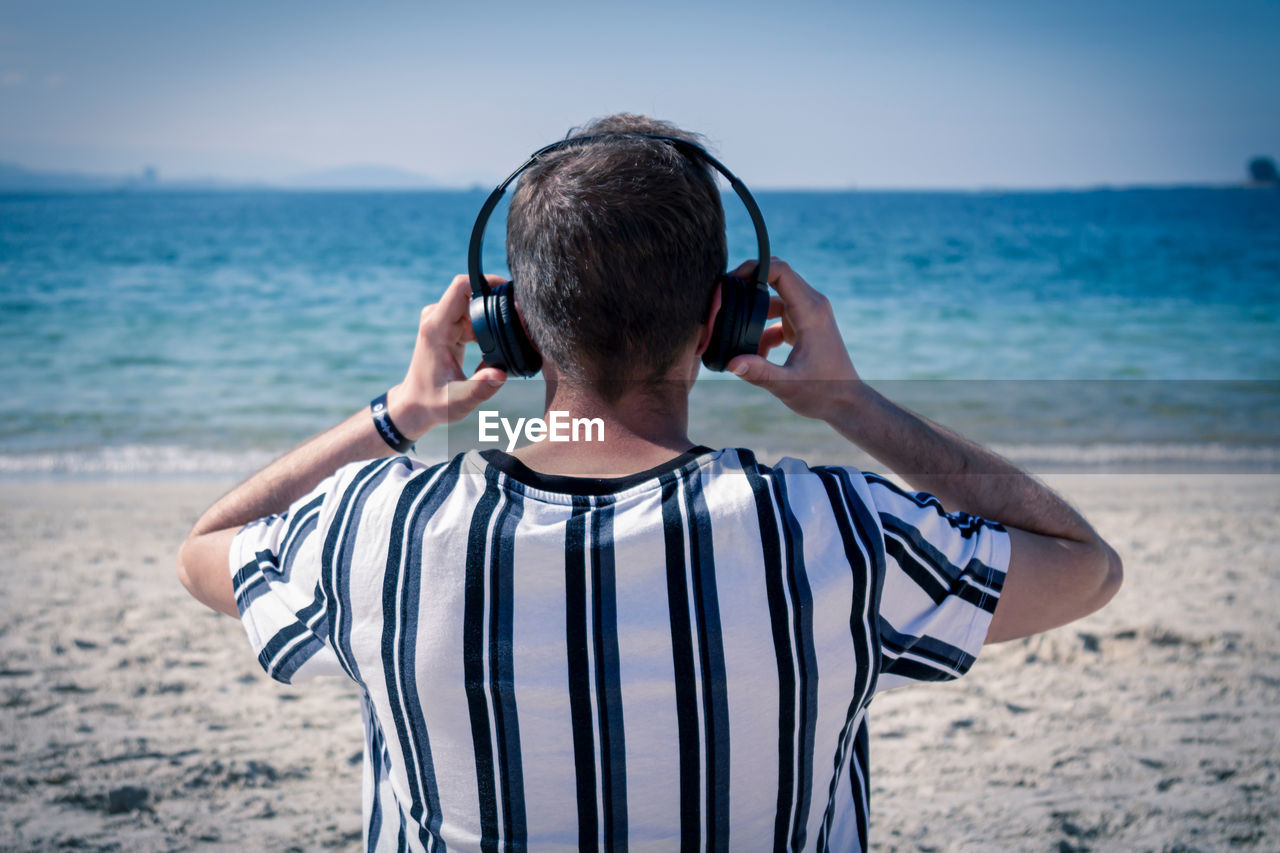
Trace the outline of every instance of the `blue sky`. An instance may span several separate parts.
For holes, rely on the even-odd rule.
[[[15,2],[0,0],[0,158],[38,168],[130,173],[152,164],[165,176],[276,180],[304,171],[361,162],[396,166],[457,183],[497,180],[537,147],[594,115],[624,110],[651,113],[705,133],[730,167],[754,187],[1024,187],[1240,180],[1251,155],[1280,156],[1280,2],[919,2],[507,3]]]

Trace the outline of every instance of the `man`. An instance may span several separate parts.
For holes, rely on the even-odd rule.
[[[201,602],[242,620],[265,671],[280,681],[343,672],[362,688],[366,736],[364,793],[366,844],[377,849],[866,849],[868,812],[867,707],[877,690],[914,680],[945,680],[965,673],[981,646],[1059,626],[1103,606],[1121,583],[1121,561],[1080,515],[1052,492],[997,456],[892,404],[858,379],[827,300],[780,260],[772,262],[768,282],[777,292],[758,355],[737,356],[728,368],[805,416],[822,420],[926,494],[847,467],[810,467],[793,458],[767,468],[745,450],[696,447],[687,435],[688,395],[721,302],[715,281],[725,264],[724,213],[707,167],[664,141],[627,134],[688,135],[665,123],[625,114],[598,121],[578,133],[616,135],[559,150],[526,172],[508,215],[508,248],[522,322],[543,358],[548,410],[604,421],[604,442],[534,443],[513,452],[469,452],[432,467],[391,454],[391,447],[467,415],[503,384],[503,371],[483,365],[468,379],[461,368],[470,329],[467,278],[460,275],[422,316],[411,366],[372,418],[365,410],[295,449],[217,502],[196,524],[179,554],[179,576]],[[784,341],[793,347],[784,365],[763,357]]]

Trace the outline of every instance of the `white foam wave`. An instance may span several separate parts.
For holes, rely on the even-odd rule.
[[[70,475],[84,474],[91,475],[246,475],[268,463],[279,453],[260,450],[226,451],[171,446],[128,445],[124,446],[48,452],[0,454],[0,475],[27,475],[31,474]]]
[[[213,450],[174,446],[129,445],[78,450],[0,454],[0,476],[82,475],[109,476],[198,475],[246,476],[279,456],[279,450]],[[1045,444],[996,445],[993,449],[1016,462],[1035,469],[1040,466],[1094,469],[1133,466],[1159,469],[1216,468],[1238,471],[1280,472],[1280,447],[1227,445],[1218,443],[1196,444],[1106,444],[1082,446]],[[842,461],[856,464],[862,460],[849,458],[850,449],[834,444],[810,449],[755,447],[757,457],[766,462],[785,456],[799,456],[813,463]]]
[[[1189,464],[1194,465],[1257,466],[1273,470],[1280,466],[1280,447],[1230,445],[1218,443],[1191,444],[1187,443],[1117,443],[1080,446],[1070,445],[1037,445],[1033,444],[997,445],[992,449],[1015,461],[1040,462],[1076,466],[1092,466]]]

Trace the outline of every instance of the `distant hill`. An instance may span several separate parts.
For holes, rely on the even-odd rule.
[[[339,190],[427,189],[439,188],[441,184],[432,178],[407,170],[396,167],[368,164],[355,164],[309,172],[287,179],[279,184],[282,188],[318,190],[326,189]]]

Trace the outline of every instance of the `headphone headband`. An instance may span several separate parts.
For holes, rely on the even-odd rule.
[[[468,271],[473,299],[490,295],[490,288],[481,268],[481,255],[484,233],[488,220],[509,185],[520,175],[545,155],[566,148],[575,147],[606,138],[635,138],[661,140],[670,143],[683,154],[708,164],[726,178],[745,206],[756,232],[758,256],[758,264],[755,271],[755,286],[767,290],[770,255],[768,235],[761,212],[747,187],[720,162],[699,145],[688,140],[665,135],[636,133],[609,133],[567,138],[553,143],[534,152],[527,161],[514,171],[492,191],[482,206],[473,228],[468,251]]]

